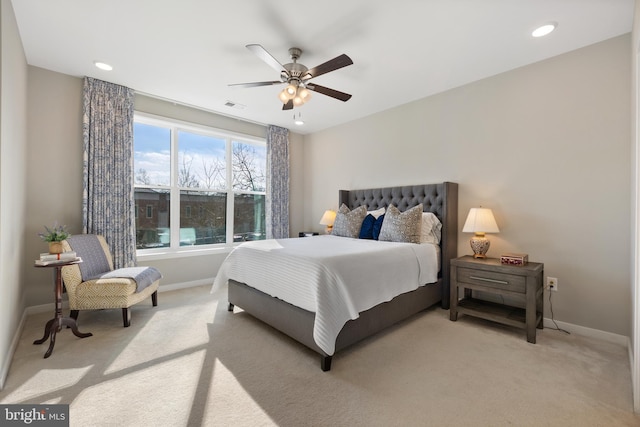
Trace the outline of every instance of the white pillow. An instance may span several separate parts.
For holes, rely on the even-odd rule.
[[[433,213],[429,212],[422,212],[422,222],[420,238],[420,243],[426,243],[439,244],[441,239],[441,231],[442,225],[438,218]]]
[[[376,210],[371,211],[367,211],[367,214],[371,214],[376,219],[378,219],[381,215],[385,214],[385,208],[383,207]]]

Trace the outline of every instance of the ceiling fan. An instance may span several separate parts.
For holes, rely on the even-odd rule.
[[[297,106],[301,106],[311,98],[310,90],[345,102],[351,98],[350,94],[342,92],[313,83],[309,80],[324,74],[353,64],[352,60],[345,54],[339,56],[310,69],[297,62],[302,53],[301,48],[291,47],[289,52],[292,62],[283,65],[259,44],[250,44],[245,46],[267,64],[280,73],[280,80],[248,83],[232,84],[228,86],[254,87],[274,85],[288,83],[287,87],[280,92],[279,97],[283,104],[283,110],[290,110]]]

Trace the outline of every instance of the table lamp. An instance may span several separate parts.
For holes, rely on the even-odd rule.
[[[336,212],[332,210],[326,210],[323,215],[319,223],[319,224],[327,226],[326,227],[326,232],[327,234],[331,234],[336,215]]]
[[[470,240],[470,244],[474,254],[474,258],[486,258],[486,253],[490,246],[490,241],[485,237],[485,233],[498,233],[499,230],[491,209],[483,208],[471,208],[464,225],[462,232],[476,233]]]

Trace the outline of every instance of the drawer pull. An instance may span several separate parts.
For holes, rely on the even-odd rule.
[[[507,285],[510,283],[507,281],[499,280],[487,278],[473,276],[469,276],[470,278],[471,279],[488,282],[499,284]]]

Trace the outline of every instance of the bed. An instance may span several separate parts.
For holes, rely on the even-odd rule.
[[[240,267],[235,271],[261,271],[261,278],[249,275],[246,280],[240,279],[231,272],[232,257],[239,247],[234,250],[223,264],[216,278],[214,286],[220,286],[222,281],[228,285],[228,310],[232,313],[235,306],[319,353],[322,371],[330,371],[333,355],[337,352],[392,325],[436,304],[440,304],[443,309],[449,309],[449,278],[450,260],[457,257],[458,187],[456,183],[445,182],[434,184],[339,191],[339,207],[343,204],[351,210],[364,205],[369,212],[394,205],[403,213],[422,203],[423,212],[431,212],[441,221],[441,238],[437,247],[437,269],[428,282],[394,296],[365,310],[353,312],[355,304],[350,304],[350,318],[327,338],[318,336],[318,324],[325,321],[326,316],[301,303],[293,304],[256,288],[264,288],[262,281],[274,281],[285,267],[272,266],[273,261],[261,263],[250,258],[242,258]],[[284,247],[289,246],[290,250],[302,253],[309,250],[308,245],[319,245],[317,251],[322,252],[325,245],[330,245],[333,239],[346,239],[343,237],[323,236],[255,242],[260,245]],[[320,264],[318,269],[327,277],[334,277],[330,268]],[[356,239],[347,239],[349,247],[370,244]],[[282,265],[299,262],[285,257]],[[425,245],[401,243],[414,249]],[[353,249],[345,249],[345,256],[350,256]],[[338,308],[329,308],[330,312],[339,312]],[[394,248],[394,253],[406,248]]]

